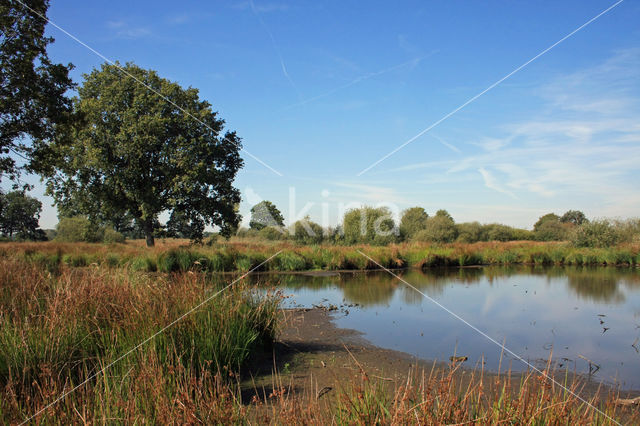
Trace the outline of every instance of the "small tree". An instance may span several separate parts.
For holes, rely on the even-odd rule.
[[[429,217],[423,207],[413,207],[404,211],[399,226],[400,236],[402,240],[410,240],[418,231],[425,229],[428,217]]]
[[[457,230],[454,221],[450,216],[442,214],[441,215],[435,214],[437,215],[428,219],[425,229],[417,233],[414,240],[420,241],[424,241],[440,243],[449,243],[454,241],[457,236]]]
[[[540,217],[536,223],[535,223],[533,228],[534,232],[537,232],[542,225],[543,224],[550,221],[553,222],[558,222],[560,221],[560,217],[554,213],[549,213]]]
[[[284,219],[279,209],[270,201],[263,201],[251,207],[251,214],[250,227],[251,229],[260,230],[266,227],[284,227]]]
[[[310,220],[309,216],[307,216],[301,220],[294,223],[293,228],[293,236],[294,240],[300,243],[307,244],[318,244],[322,242],[323,238],[323,228],[318,224]]]
[[[362,243],[380,245],[388,244],[396,241],[398,232],[390,210],[386,207],[372,208],[374,207],[365,207],[357,209],[353,209],[347,212],[344,217],[343,221],[344,243],[351,244]]]
[[[616,245],[620,240],[620,234],[612,224],[607,220],[595,220],[595,221],[583,223],[583,224],[575,229],[572,235],[571,240],[573,244],[578,247],[608,247]]]
[[[105,65],[87,75],[74,100],[74,111],[79,119],[69,126],[59,126],[55,143],[39,151],[40,171],[48,177],[48,193],[53,196],[60,207],[72,203],[77,212],[93,218],[132,216],[144,232],[148,246],[153,246],[155,225],[161,212],[180,213],[190,222],[192,237],[201,237],[206,224],[220,227],[223,236],[235,229],[239,220],[235,207],[240,200],[240,192],[232,186],[237,172],[244,164],[239,154],[241,143],[235,132],[223,132],[224,121],[218,118],[208,102],[200,100],[197,89],[184,89],[175,83],[159,77],[155,71],[143,69],[128,63],[122,73],[120,65]]]
[[[42,203],[36,199],[27,195],[21,191],[13,191],[6,194],[0,193],[0,232],[11,239],[15,238],[22,239],[41,240],[46,239],[45,231],[40,230],[38,224],[42,207]]]
[[[565,223],[569,223],[575,225],[581,225],[588,221],[586,217],[583,212],[575,210],[569,210],[560,218],[560,222]]]
[[[456,225],[457,233],[457,237],[456,241],[464,243],[474,243],[479,241],[482,239],[482,235],[483,227],[478,221],[474,222],[462,223]]]
[[[77,216],[73,217],[61,217],[56,227],[56,235],[55,240],[65,242],[102,242],[105,235],[105,228],[93,223],[85,217],[81,216]]]
[[[537,230],[534,232],[536,240],[541,241],[562,241],[567,240],[569,233],[569,225],[556,220],[547,220],[538,226]]]

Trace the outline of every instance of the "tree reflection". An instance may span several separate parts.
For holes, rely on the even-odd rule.
[[[552,280],[566,278],[568,289],[580,298],[592,301],[621,304],[626,300],[620,286],[630,289],[640,288],[640,275],[632,268],[594,267],[547,267],[546,266],[497,266],[466,268],[436,268],[423,270],[413,269],[393,272],[429,297],[436,298],[443,294],[448,285],[478,285],[485,279],[491,286],[498,279],[510,277],[516,275],[542,276]],[[345,303],[359,304],[363,306],[385,305],[390,303],[398,289],[407,289],[398,294],[406,304],[420,304],[423,298],[419,293],[407,288],[401,280],[384,271],[368,271],[366,272],[342,272],[338,274],[257,274],[250,277],[250,283],[265,287],[279,287],[294,290],[300,289],[320,291],[330,286],[336,286],[342,290]]]

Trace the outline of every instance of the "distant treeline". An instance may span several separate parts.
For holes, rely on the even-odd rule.
[[[252,210],[252,218],[249,228],[240,228],[237,233],[238,237],[272,240],[284,240],[289,239],[301,244],[336,244],[347,245],[360,244],[383,245],[402,242],[458,243],[470,243],[494,241],[569,241],[578,247],[608,247],[623,243],[640,242],[640,219],[615,220],[603,219],[589,221],[582,212],[575,210],[568,211],[561,216],[551,213],[541,216],[531,230],[516,228],[498,223],[484,224],[473,222],[456,223],[450,214],[445,210],[438,210],[432,217],[421,207],[413,207],[404,211],[398,224],[394,220],[389,209],[385,207],[364,207],[347,211],[340,226],[325,229],[308,218],[295,222],[289,229],[285,227],[280,213],[274,205],[267,201],[256,205]]]

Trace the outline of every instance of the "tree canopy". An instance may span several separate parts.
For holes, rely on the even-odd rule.
[[[20,170],[11,153],[27,160],[28,168],[32,149],[27,142],[29,138],[42,143],[53,138],[54,124],[64,122],[68,117],[72,102],[65,96],[65,92],[74,86],[68,75],[73,66],[51,63],[46,51],[47,45],[53,42],[53,38],[44,37],[45,19],[49,4],[48,0],[31,0],[28,7],[16,0],[0,1],[0,181],[4,175],[14,180]]]
[[[424,208],[420,207],[413,207],[404,211],[399,226],[400,235],[403,240],[408,240],[415,236],[416,233],[425,228],[428,218],[429,217]]]
[[[252,229],[260,230],[266,227],[284,227],[284,219],[280,211],[272,202],[265,200],[253,206],[250,211],[251,212],[250,227]]]
[[[362,243],[380,245],[391,243],[396,241],[398,232],[390,210],[386,207],[380,207],[376,208],[366,206],[361,208],[349,210],[345,215],[343,219],[344,242],[348,244]]]
[[[243,163],[239,153],[242,144],[235,132],[223,131],[224,123],[211,108],[208,102],[200,100],[196,88],[184,89],[176,83],[159,77],[156,72],[129,63],[125,66],[104,64],[86,76],[73,103],[76,120],[69,124],[56,127],[58,132],[53,144],[39,152],[41,171],[47,178],[48,193],[54,197],[59,208],[99,219],[131,216],[143,230],[149,247],[154,245],[154,231],[160,213],[180,214],[182,221],[188,222],[193,239],[201,239],[206,224],[220,227],[222,235],[228,234],[236,227],[239,220],[235,207],[240,201],[240,192],[231,185]]]
[[[576,225],[581,225],[588,221],[585,215],[582,211],[574,210],[566,211],[560,219],[560,222],[565,223],[570,223]]]

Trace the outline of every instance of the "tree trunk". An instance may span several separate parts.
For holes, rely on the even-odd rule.
[[[144,230],[146,239],[146,243],[147,247],[152,247],[156,244],[155,243],[153,232],[153,220],[148,220],[144,221]]]

